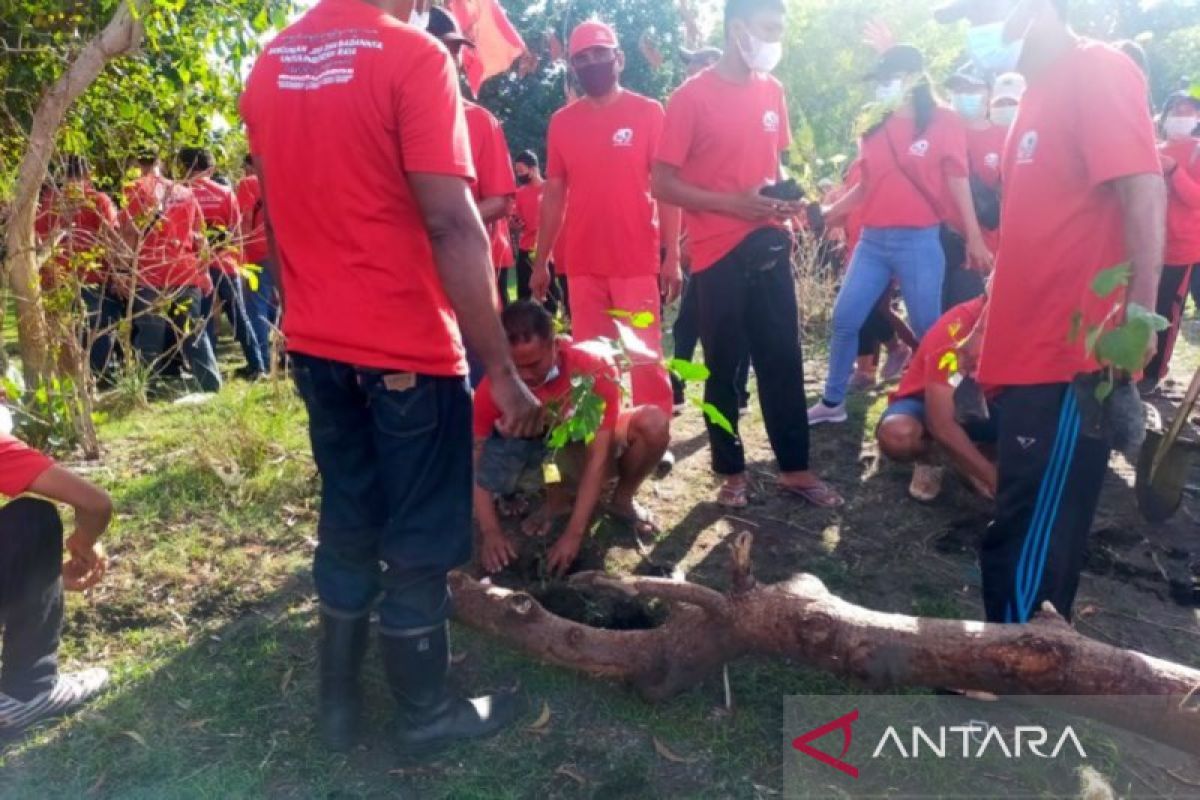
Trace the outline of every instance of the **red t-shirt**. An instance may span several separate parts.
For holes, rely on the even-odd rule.
[[[115,205],[107,195],[94,189],[90,184],[69,184],[60,192],[52,192],[43,199],[35,223],[35,229],[40,241],[44,242],[52,236],[63,234],[55,246],[43,282],[47,286],[57,286],[56,273],[62,273],[73,268],[78,269],[80,282],[87,285],[101,285],[108,274],[104,262],[100,235],[104,228],[117,226],[118,214]]]
[[[967,338],[975,328],[985,308],[986,298],[981,296],[952,308],[938,320],[926,334],[909,364],[896,391],[891,396],[892,401],[909,397],[923,397],[927,387],[931,385],[952,385],[950,380],[955,371],[942,366],[942,360],[946,354],[957,350],[961,342]]]
[[[256,175],[247,175],[237,185],[237,198],[242,223],[241,232],[244,259],[246,263],[260,265],[270,256],[266,233],[264,207],[260,184]]]
[[[210,237],[210,245],[214,262],[204,266],[220,268],[227,275],[237,274],[242,256],[241,249],[238,243],[238,236],[241,225],[241,217],[237,198],[231,189],[209,178],[201,178],[188,183],[189,187],[194,193],[202,211],[205,228]],[[217,237],[223,231],[224,240],[217,244]]]
[[[444,47],[425,33],[360,0],[323,0],[269,44],[251,73],[241,104],[253,154],[260,171],[280,257],[286,302],[283,327],[290,351],[362,366],[446,376],[466,375],[467,367],[458,325],[438,275],[424,219],[405,177],[407,173],[429,173],[473,179],[474,170],[455,67]]]
[[[463,101],[474,166],[478,177],[472,190],[477,201],[487,198],[512,196],[517,192],[509,149],[503,129],[498,120],[485,108],[469,101]],[[502,219],[491,223],[488,228],[492,246],[492,260],[494,268],[498,270],[511,266],[514,262],[510,237],[506,221]]]
[[[26,445],[17,439],[7,434],[0,434],[0,495],[14,497],[27,491],[32,483],[54,464],[51,459]]]
[[[1121,202],[1111,181],[1140,174],[1161,174],[1145,77],[1128,57],[1107,45],[1082,38],[1029,85],[1007,143],[1003,164],[1002,241],[997,258],[978,380],[997,386],[1028,385],[1067,382],[1098,367],[1086,354],[1082,335],[1071,342],[1072,319],[1078,311],[1083,313],[1083,329],[1100,322],[1121,294],[1100,300],[1090,289],[1096,273],[1127,261]]]
[[[862,141],[860,145],[865,195],[862,208],[863,224],[865,228],[928,228],[944,222],[961,229],[957,208],[949,193],[948,178],[968,176],[968,158],[965,126],[956,114],[944,108],[938,108],[924,133],[917,135],[914,118],[893,114],[883,126]]]
[[[606,402],[600,430],[610,431],[615,430],[621,411],[621,389],[619,372],[609,360],[588,350],[585,345],[576,345],[568,338],[560,338],[558,357],[559,375],[552,381],[531,391],[545,406],[568,399],[572,388],[571,381],[574,376],[594,376],[594,391]],[[477,438],[487,438],[492,434],[502,415],[493,398],[490,378],[485,377],[474,393],[474,433]]]
[[[1168,180],[1169,196],[1165,263],[1174,266],[1200,263],[1200,139],[1190,138],[1163,143],[1160,147],[1161,153],[1174,159],[1177,167]]]
[[[519,249],[523,251],[533,251],[537,245],[537,238],[540,222],[540,209],[544,183],[536,185],[530,183],[517,188],[515,203],[515,213],[522,226],[522,231],[519,241]]]
[[[137,280],[139,285],[163,289],[195,287],[207,292],[213,287],[206,267],[199,261],[198,246],[203,230],[203,214],[195,195],[187,186],[156,175],[146,175],[125,188],[126,206],[123,213],[126,220],[131,221],[143,235],[138,251]]]
[[[726,194],[747,193],[759,186],[779,180],[781,155],[790,145],[792,134],[782,85],[773,77],[756,73],[744,84],[731,83],[711,68],[698,73],[676,90],[669,101],[663,139],[655,159],[677,169],[681,180],[702,189]],[[716,213],[685,211],[693,273],[702,272],[721,259],[762,224]]]
[[[987,129],[965,128],[970,174],[982,180],[989,188],[998,189],[1000,185],[1001,173],[1001,163],[1009,128],[991,124]]]
[[[610,105],[600,106],[587,99],[578,100],[552,115],[548,133],[548,179],[563,179],[572,221],[559,235],[565,239],[565,257],[571,264],[572,275],[618,278],[652,275],[659,273],[659,231],[656,204],[651,195],[650,176],[653,157],[661,137],[664,113],[661,104],[625,89]]]

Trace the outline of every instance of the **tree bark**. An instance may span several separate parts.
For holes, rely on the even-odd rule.
[[[108,62],[132,51],[140,44],[143,31],[140,15],[147,0],[130,0],[120,4],[104,29],[86,44],[41,99],[32,121],[25,153],[20,166],[6,235],[7,249],[6,272],[16,307],[20,355],[27,385],[31,388],[40,384],[51,375],[54,365],[49,329],[41,300],[35,225],[40,189],[46,178],[58,131],[70,107],[98,77]]]
[[[751,536],[743,532],[735,542],[732,590],[726,595],[695,584],[648,577],[616,577],[584,572],[571,579],[577,587],[665,601],[671,611],[663,625],[647,630],[624,631],[593,628],[551,614],[528,594],[485,585],[458,571],[450,576],[457,618],[466,625],[486,631],[548,663],[627,682],[649,701],[664,700],[719,672],[726,663],[746,654],[779,656],[839,675],[875,689],[903,686],[950,687],[1007,695],[1160,696],[1162,704],[1146,703],[1145,719],[1130,719],[1126,707],[1116,723],[1200,753],[1200,714],[1183,706],[1200,684],[1200,670],[1107,645],[1080,635],[1048,605],[1027,625],[1008,625],[920,618],[872,611],[837,598],[816,578],[808,574],[776,585],[757,585],[749,571]],[[1109,715],[1101,706],[1087,712],[1102,719]]]

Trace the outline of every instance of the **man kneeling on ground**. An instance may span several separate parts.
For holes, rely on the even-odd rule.
[[[524,300],[505,309],[502,319],[520,377],[559,422],[573,411],[568,405],[579,379],[592,378],[594,391],[604,403],[599,428],[590,443],[568,445],[559,455],[554,467],[543,470],[547,454],[545,439],[505,439],[495,429],[501,416],[492,398],[490,380],[484,379],[475,396],[476,478],[474,504],[482,535],[481,563],[488,572],[499,572],[516,558],[516,546],[503,532],[494,498],[514,493],[526,470],[539,470],[547,479],[547,499],[544,508],[526,520],[523,529],[527,535],[546,536],[559,518],[570,515],[565,530],[550,551],[547,565],[553,574],[565,573],[577,557],[608,479],[616,474],[617,484],[606,512],[630,524],[640,536],[657,531],[650,514],[634,499],[639,488],[658,465],[670,442],[668,415],[656,406],[622,408],[619,372],[608,359],[569,339],[554,336],[552,317],[539,305]],[[566,480],[555,480],[560,466]]]
[[[909,492],[916,499],[928,502],[936,498],[941,490],[942,468],[936,465],[936,449],[942,450],[976,490],[989,499],[994,499],[997,485],[997,467],[979,446],[996,442],[996,409],[988,402],[988,419],[964,425],[956,419],[955,396],[959,366],[959,343],[967,339],[985,312],[987,297],[980,297],[954,307],[938,320],[922,341],[881,419],[876,435],[882,453],[897,461],[916,464]]]
[[[29,492],[74,507],[75,531],[65,544],[70,559],[63,564],[63,524],[53,503],[25,496],[0,508],[0,622],[4,626],[0,668],[0,739],[13,736],[42,720],[74,711],[102,690],[109,678],[104,669],[92,669],[72,674],[59,674],[57,657],[63,618],[63,590],[81,591],[96,585],[103,576],[107,563],[97,542],[112,517],[112,505],[107,493],[61,467],[5,432],[0,424],[0,495],[14,497]],[[0,403],[0,416],[7,416],[5,408]]]

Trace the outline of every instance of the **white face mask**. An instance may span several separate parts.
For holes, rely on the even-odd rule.
[[[429,10],[422,12],[418,10],[415,4],[408,20],[408,24],[421,30],[425,30],[428,26],[431,15]]]
[[[5,435],[10,435],[13,430],[13,419],[11,413],[5,404],[0,403],[0,434]]]
[[[888,82],[879,84],[876,89],[876,100],[879,104],[888,108],[896,108],[903,102],[906,92],[905,81],[901,78],[896,78]]]
[[[753,71],[764,73],[770,73],[776,68],[782,59],[783,51],[782,42],[765,42],[746,30],[745,41],[739,40],[738,45],[739,51],[747,67]]]
[[[1018,110],[1018,106],[999,106],[991,109],[990,116],[991,121],[996,125],[1003,127],[1011,127],[1015,121]]]
[[[1164,132],[1169,139],[1181,139],[1191,137],[1196,129],[1200,118],[1193,116],[1169,116],[1164,119],[1163,124]]]

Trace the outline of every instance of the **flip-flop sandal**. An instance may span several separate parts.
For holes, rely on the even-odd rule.
[[[724,483],[719,490],[716,502],[720,507],[731,509],[743,509],[749,506],[749,492],[748,485],[732,486]]]
[[[654,520],[650,512],[638,503],[634,502],[634,511],[632,515],[611,505],[606,505],[603,512],[619,522],[629,526],[637,536],[653,537],[662,531]]]
[[[843,506],[845,501],[832,487],[822,481],[807,487],[790,486],[782,483],[778,484],[780,489],[785,493],[804,500],[817,508],[834,509]]]

